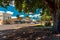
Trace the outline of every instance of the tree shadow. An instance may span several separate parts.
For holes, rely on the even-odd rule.
[[[43,28],[38,28],[28,27],[24,27],[22,28],[17,29],[5,30],[1,30],[0,33],[0,39],[3,40],[55,40],[60,38],[59,34],[57,37],[55,34],[52,34],[52,30],[51,29]]]

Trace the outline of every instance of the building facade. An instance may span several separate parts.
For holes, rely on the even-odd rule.
[[[7,20],[8,22],[11,18],[11,14],[9,13],[4,12],[0,11],[0,25],[2,25],[6,23]]]

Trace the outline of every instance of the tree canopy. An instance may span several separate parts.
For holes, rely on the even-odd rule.
[[[14,3],[16,8],[18,11],[22,11],[23,10],[25,12],[33,12],[38,8],[44,8],[42,7],[46,8],[46,4],[45,6],[44,3],[43,4],[41,0],[13,0],[16,2]],[[0,0],[0,6],[6,7],[7,6],[12,2],[10,1],[14,1],[12,0]]]
[[[54,11],[58,8],[60,7],[56,4],[59,4],[58,0],[0,0],[0,6],[6,7],[7,6],[13,1],[16,1],[14,3],[16,8],[18,11],[22,11],[23,10],[25,12],[33,12],[38,8],[42,8],[43,10],[48,7],[49,9],[53,11],[54,9]]]

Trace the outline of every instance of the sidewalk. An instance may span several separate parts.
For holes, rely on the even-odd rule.
[[[11,25],[0,25],[0,30],[5,30],[14,29],[18,29],[23,27],[27,27],[39,25],[41,24],[13,24]]]

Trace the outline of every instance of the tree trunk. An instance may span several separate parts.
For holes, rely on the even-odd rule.
[[[56,15],[54,19],[54,30],[56,33],[60,33],[60,10],[59,8],[56,12]]]

